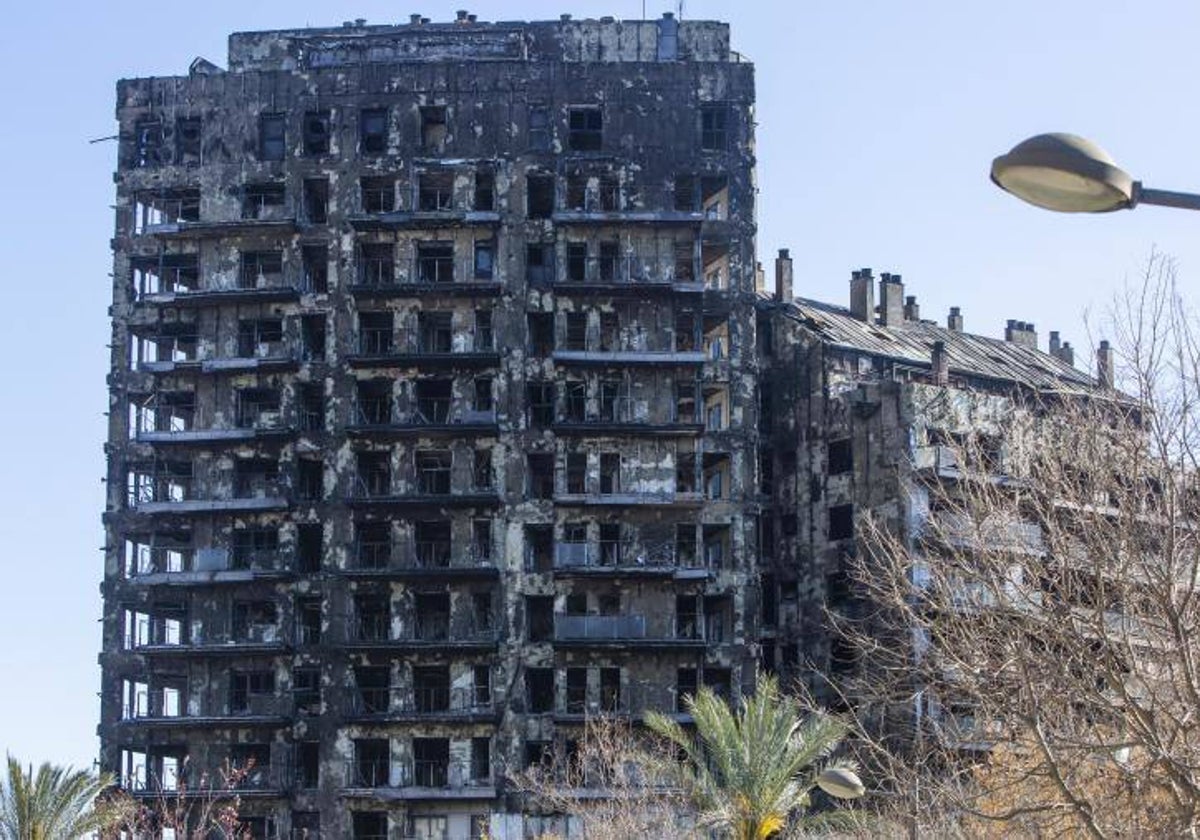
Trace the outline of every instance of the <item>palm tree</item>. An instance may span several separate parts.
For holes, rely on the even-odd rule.
[[[75,840],[101,830],[107,821],[106,814],[93,807],[95,800],[112,782],[107,774],[98,775],[43,763],[35,774],[32,765],[25,771],[17,759],[7,756],[7,779],[0,782],[0,840]]]
[[[699,809],[699,824],[729,832],[735,840],[767,840],[782,830],[791,814],[807,809],[814,784],[842,799],[861,795],[863,790],[850,761],[827,760],[847,731],[843,722],[820,712],[804,715],[798,701],[781,693],[774,678],[761,677],[752,696],[743,700],[736,711],[706,687],[686,703],[695,725],[695,735],[689,734],[679,723],[656,712],[647,713],[647,727],[683,752],[682,783]]]

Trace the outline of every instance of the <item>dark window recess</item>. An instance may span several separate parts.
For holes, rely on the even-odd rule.
[[[300,499],[306,501],[318,501],[322,499],[324,494],[323,489],[324,479],[322,462],[319,458],[302,457],[297,460],[297,492]]]
[[[318,383],[300,383],[297,387],[298,417],[300,431],[313,432],[323,431],[325,427],[323,386]]]
[[[525,527],[526,565],[529,570],[539,572],[550,571],[552,567],[553,549],[553,527],[549,525],[529,525]],[[552,598],[548,598],[547,611],[552,608]],[[531,635],[530,640],[537,640]]]
[[[473,207],[477,211],[495,211],[495,175],[492,169],[478,169],[475,174],[475,181]]]
[[[760,604],[762,624],[768,627],[776,625],[778,614],[778,607],[776,586],[774,577],[767,575],[763,575],[760,582]]]
[[[677,672],[676,687],[676,711],[681,713],[686,711],[686,702],[688,698],[694,698],[698,690],[698,673],[696,668],[678,668]]]
[[[330,153],[331,123],[330,111],[324,110],[306,112],[303,119],[303,149],[305,155],[313,156],[326,154]]]
[[[567,667],[566,672],[566,694],[565,713],[570,714],[582,714],[586,711],[587,689],[587,667]]]
[[[265,161],[282,161],[286,156],[286,127],[285,114],[264,114],[260,116],[259,129],[259,159]]]
[[[165,146],[162,122],[157,119],[140,120],[135,127],[135,162],[137,166],[145,168],[154,167],[170,163],[170,151]]]
[[[242,219],[277,219],[282,216],[286,198],[285,185],[280,182],[246,184],[243,191],[242,210]]]
[[[452,313],[444,311],[426,311],[418,314],[418,350],[423,353],[449,353],[453,351]]]
[[[611,283],[620,279],[620,251],[618,242],[610,241],[599,242],[599,258],[598,262],[599,278],[601,282]]]
[[[758,425],[759,431],[763,433],[771,433],[773,426],[773,390],[770,383],[764,382],[759,385]]]
[[[295,763],[296,775],[295,779],[297,786],[303,789],[312,789],[317,787],[319,783],[319,742],[312,741],[298,742],[295,746]]]
[[[599,151],[602,147],[603,112],[599,107],[593,106],[570,107],[568,115],[568,145],[571,150],[578,151]]]
[[[599,177],[598,191],[599,209],[603,212],[615,212],[620,210],[620,183],[617,177],[611,174],[604,174]]]
[[[357,413],[354,424],[373,426],[387,425],[392,422],[392,399],[391,380],[385,379],[374,379],[357,382]]]
[[[698,190],[698,182],[695,176],[688,174],[680,174],[675,177],[674,188],[674,210],[682,212],[700,212],[700,198]]]
[[[321,640],[322,622],[322,609],[320,596],[297,599],[296,610],[297,643],[303,645],[312,645],[319,644]]]
[[[417,244],[417,265],[419,282],[423,284],[435,284],[452,283],[454,279],[454,250],[452,242],[423,242]]]
[[[386,108],[363,109],[360,113],[359,126],[359,149],[362,154],[377,155],[385,152],[388,144],[388,112]]]
[[[567,175],[566,179],[565,200],[566,209],[574,211],[587,211],[587,174],[576,172]]]
[[[830,540],[848,539],[854,536],[854,514],[853,505],[841,505],[829,507],[829,531],[828,536]]]
[[[473,485],[476,490],[490,490],[493,486],[492,454],[490,448],[477,450],[473,454]]]
[[[321,700],[319,667],[299,667],[293,670],[292,679],[293,701],[297,713],[319,713]],[[320,606],[319,599],[314,599],[317,607],[317,614],[316,623],[318,632],[320,628]],[[306,617],[309,613],[311,604],[307,604],[302,607],[298,605],[298,610],[303,609]]]
[[[829,671],[833,674],[844,674],[854,670],[857,663],[857,652],[853,644],[849,641],[838,637],[834,635],[830,642]]]
[[[529,453],[527,457],[528,477],[528,493],[532,499],[549,499],[553,497],[554,489],[554,474],[553,455],[546,453]]]
[[[316,244],[303,245],[301,250],[304,291],[319,294],[328,293],[328,246],[322,243]]]
[[[587,278],[588,247],[586,242],[568,242],[566,246],[566,279],[571,282],[584,282]]]
[[[431,152],[440,152],[444,150],[448,136],[448,130],[447,111],[445,106],[425,106],[420,108],[421,132],[421,143],[423,150]]]
[[[527,313],[527,325],[529,336],[529,345],[531,353],[536,356],[543,356],[548,355],[553,351],[555,343],[554,338],[554,317],[552,313],[532,313]]]
[[[700,145],[703,150],[720,151],[726,150],[728,145],[728,131],[729,115],[728,108],[724,103],[700,106]]]
[[[361,204],[364,213],[391,213],[396,209],[395,200],[395,178],[379,175],[378,177],[365,177],[360,179]]]
[[[270,346],[280,344],[283,339],[283,323],[280,318],[240,321],[238,327],[238,345],[237,352],[239,358],[258,357],[274,353],[278,348]]]
[[[544,713],[553,711],[554,701],[554,672],[552,668],[526,668],[525,676],[527,711],[531,713]]]
[[[774,488],[774,466],[772,453],[769,451],[761,451],[759,455],[759,490],[762,495],[772,495]]]
[[[352,832],[353,840],[381,840],[388,837],[388,813],[382,812],[354,811],[352,815]],[[385,758],[379,775],[383,777],[378,784],[386,783],[387,760]],[[375,779],[360,779],[354,780],[363,784],[372,783],[367,786],[374,786]],[[355,766],[361,775],[362,766]]]
[[[828,471],[830,475],[842,474],[852,472],[854,467],[852,442],[850,438],[831,440],[828,445]]]
[[[176,119],[175,130],[175,160],[177,164],[185,165],[201,164],[202,156],[202,123],[200,117],[181,117]]]
[[[362,243],[359,248],[358,282],[362,285],[369,286],[385,286],[392,285],[395,279],[394,266],[394,246],[390,243]]]
[[[323,313],[301,316],[302,351],[305,361],[319,361],[325,359],[326,347],[326,317]]]
[[[547,174],[531,174],[526,177],[527,194],[526,199],[526,213],[528,218],[548,218],[552,216],[555,203],[555,181],[554,176]]]
[[[321,567],[322,553],[323,530],[321,524],[302,524],[297,526],[297,561],[298,571],[302,573],[311,573],[319,571]]]
[[[452,397],[452,379],[422,379],[414,383],[414,392],[416,399],[416,413],[414,421],[424,424],[444,424],[449,422]]]
[[[582,351],[587,349],[587,324],[588,318],[586,312],[566,312],[565,350]]]
[[[551,425],[554,421],[554,392],[552,383],[544,382],[532,382],[527,384],[527,402],[529,414],[529,425],[534,428],[544,428]]]
[[[324,224],[328,221],[329,181],[325,178],[310,178],[303,181],[303,198],[305,221],[314,224]]]
[[[532,243],[526,245],[526,281],[531,284],[548,284],[554,281],[554,245],[550,243]]]
[[[496,244],[494,240],[476,240],[474,244],[474,278],[480,280],[491,280],[494,276],[495,266]]]
[[[565,493],[576,495],[583,495],[586,491],[587,461],[586,453],[580,452],[571,452],[566,455]]]
[[[453,196],[454,176],[452,172],[446,171],[424,172],[418,176],[418,210],[422,212],[445,212],[453,209]]]
[[[490,763],[490,739],[486,737],[472,737],[471,742],[471,777],[473,781],[481,782],[489,780],[491,776]],[[472,832],[474,838],[482,835]]]
[[[417,452],[415,458],[417,477],[417,490],[423,494],[440,495],[449,494],[451,487],[451,468],[452,464],[451,453],[445,450],[426,450]]]
[[[239,276],[239,288],[244,289],[267,288],[276,288],[282,285],[282,251],[253,251],[242,253],[241,258]]]
[[[478,352],[490,351],[494,349],[493,311],[488,309],[475,310],[475,330],[473,338],[474,350]]]
[[[534,105],[529,107],[528,114],[528,125],[529,147],[535,151],[549,151],[552,146],[551,128],[548,108],[541,105]]]
[[[389,312],[361,312],[359,316],[359,352],[366,355],[384,355],[392,352],[393,342],[393,314]]]

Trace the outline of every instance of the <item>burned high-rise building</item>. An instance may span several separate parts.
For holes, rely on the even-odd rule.
[[[515,837],[541,829],[506,791],[506,773],[571,745],[588,714],[679,713],[680,699],[703,685],[736,696],[756,670],[759,488],[752,66],[730,49],[728,26],[716,22],[580,20],[484,23],[463,12],[458,20],[233,34],[226,69],[197,58],[186,76],[124,80],[118,85],[119,161],[117,170],[101,734],[102,765],[138,796],[198,786],[231,765],[244,825],[254,836],[399,837]]]

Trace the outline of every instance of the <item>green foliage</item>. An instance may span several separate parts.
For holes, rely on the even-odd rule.
[[[34,772],[32,765],[26,771],[17,760],[10,755],[7,759],[7,777],[0,786],[0,840],[75,840],[101,830],[106,822],[105,814],[94,807],[95,800],[112,782],[107,775],[96,776],[90,773],[44,763]]]
[[[699,824],[731,833],[734,840],[765,840],[781,832],[792,815],[802,813],[810,806],[810,794],[820,773],[829,768],[853,769],[849,763],[828,759],[848,730],[840,720],[818,712],[806,715],[797,700],[781,693],[774,678],[760,678],[754,696],[744,699],[736,711],[706,687],[686,703],[695,724],[695,737],[675,721],[659,713],[648,713],[646,722],[650,729],[679,749],[684,758],[680,781],[690,794],[699,812]]]

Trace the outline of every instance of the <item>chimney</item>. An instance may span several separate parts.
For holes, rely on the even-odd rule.
[[[899,326],[904,319],[903,307],[904,289],[901,279],[901,275],[883,273],[879,281],[880,304],[880,323],[885,326]]]
[[[368,21],[364,18],[356,18],[355,21],[355,25],[360,28],[365,26]]]
[[[947,317],[947,328],[952,331],[959,332],[963,332],[963,318],[960,306],[952,306]]]
[[[783,302],[791,302],[793,294],[793,266],[788,249],[779,249],[778,256],[775,262],[775,300]]]
[[[933,379],[935,385],[944,386],[949,385],[949,365],[945,342],[941,341],[934,341],[931,357],[931,371]]]
[[[875,309],[872,271],[869,267],[852,272],[850,300],[850,308],[852,316],[859,320],[869,323],[874,323],[874,315]]]
[[[456,22],[461,23],[466,23],[468,16],[469,12],[466,10],[456,10]]]
[[[1115,384],[1114,363],[1114,356],[1113,351],[1108,340],[1101,340],[1097,350],[1096,361],[1098,383],[1101,388],[1108,389],[1113,389]]]
[[[920,316],[919,307],[916,296],[908,296],[905,298],[904,313],[904,318],[908,321],[920,321]]]
[[[420,13],[414,13],[410,14],[409,23],[415,26],[420,25],[422,21],[422,17]]]
[[[1058,357],[1067,364],[1073,367],[1075,363],[1074,352],[1070,342],[1065,342],[1059,352]]]
[[[1016,345],[1036,350],[1038,346],[1036,329],[1034,324],[1010,319],[1006,323],[1004,339]]]
[[[657,61],[676,61],[679,56],[679,23],[675,19],[673,14],[669,12],[664,12],[662,17],[657,23]]]
[[[560,22],[567,22],[571,21],[572,17],[571,13],[561,13],[560,16]]]
[[[1057,331],[1051,331],[1049,334],[1049,353],[1053,356],[1058,357],[1061,351],[1061,346],[1060,333]]]

